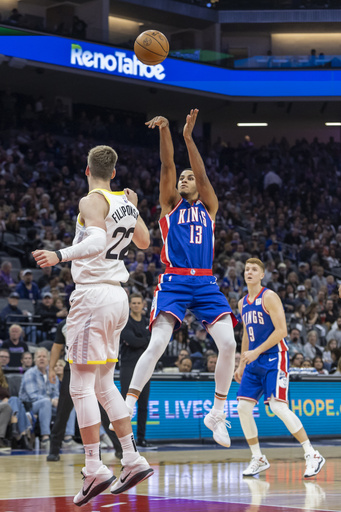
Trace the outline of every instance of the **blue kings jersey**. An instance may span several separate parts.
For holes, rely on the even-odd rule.
[[[242,309],[242,319],[246,329],[249,341],[249,350],[255,349],[268,339],[274,330],[274,326],[269,314],[265,308],[264,303],[264,294],[269,289],[263,287],[258,295],[253,302],[249,302],[249,294],[243,298]],[[284,338],[280,342],[264,352],[264,354],[280,352],[289,350]]]
[[[210,269],[212,268],[214,250],[214,223],[204,205],[199,199],[192,204],[182,198],[171,212],[160,219],[159,223],[164,245],[161,254],[161,259],[167,268],[175,267],[177,268]]]

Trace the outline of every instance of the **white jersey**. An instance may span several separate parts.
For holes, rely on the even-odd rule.
[[[129,274],[124,263],[124,258],[132,239],[137,219],[139,214],[138,210],[126,197],[125,192],[111,192],[104,189],[95,189],[88,193],[99,193],[103,195],[109,204],[109,211],[105,221],[107,231],[106,238],[106,248],[102,253],[92,257],[72,261],[71,271],[73,280],[77,284],[112,283],[125,282],[129,279]],[[76,226],[76,233],[73,241],[73,245],[79,243],[88,236],[85,226],[81,223],[78,215]]]

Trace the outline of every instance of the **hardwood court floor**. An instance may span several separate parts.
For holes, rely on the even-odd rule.
[[[249,449],[223,449],[217,446],[198,449],[184,449],[176,446],[143,452],[156,472],[152,477],[126,493],[118,496],[111,495],[109,490],[95,498],[81,509],[85,512],[104,512],[108,510],[120,512],[258,512],[341,511],[341,442],[337,440],[317,447],[328,461],[315,479],[303,480],[304,463],[300,446],[291,442],[283,446],[269,447],[264,450],[272,466],[258,477],[246,478],[241,475],[250,459]],[[65,512],[79,510],[73,504],[73,497],[79,490],[82,483],[80,472],[84,462],[84,454],[62,453],[60,462],[46,462],[46,454],[0,456],[0,512]],[[113,469],[115,474],[119,474],[120,464],[111,452],[105,452],[102,461]]]

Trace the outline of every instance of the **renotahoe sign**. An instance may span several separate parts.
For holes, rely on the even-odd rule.
[[[0,55],[22,59],[35,65],[61,66],[66,69],[77,69],[82,72],[102,74],[112,77],[134,80],[178,88],[216,94],[226,97],[264,98],[341,97],[341,70],[320,69],[312,70],[274,70],[234,70],[170,58],[155,66],[147,66],[138,61],[133,51],[114,47],[50,35],[41,35],[0,27]]]
[[[75,65],[89,69],[91,69],[106,71],[110,73],[116,71],[120,74],[138,77],[155,78],[156,80],[161,81],[166,77],[164,66],[160,64],[153,66],[148,66],[142,63],[136,58],[135,53],[130,58],[124,50],[116,50],[112,53],[94,52],[87,50],[84,51],[80,44],[71,44],[71,65]]]

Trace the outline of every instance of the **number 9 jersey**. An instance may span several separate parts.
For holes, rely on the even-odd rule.
[[[249,302],[249,295],[244,296],[242,304],[242,319],[247,332],[249,343],[248,350],[253,350],[260,346],[264,342],[265,342],[275,329],[269,313],[266,309],[264,303],[264,295],[268,289],[263,287],[253,302]],[[288,351],[288,346],[284,338],[275,345],[262,354],[269,354]]]
[[[88,194],[97,193],[102,194],[108,203],[109,207],[109,211],[105,221],[107,231],[106,238],[106,248],[102,253],[90,258],[75,260],[72,261],[71,272],[75,284],[112,283],[125,282],[129,279],[129,274],[124,263],[124,257],[131,242],[139,212],[137,208],[129,201],[123,191],[117,192],[112,192],[102,189],[94,189]],[[88,236],[86,230],[85,226],[81,224],[78,215],[76,226],[76,233],[73,241],[73,245],[79,243]]]

